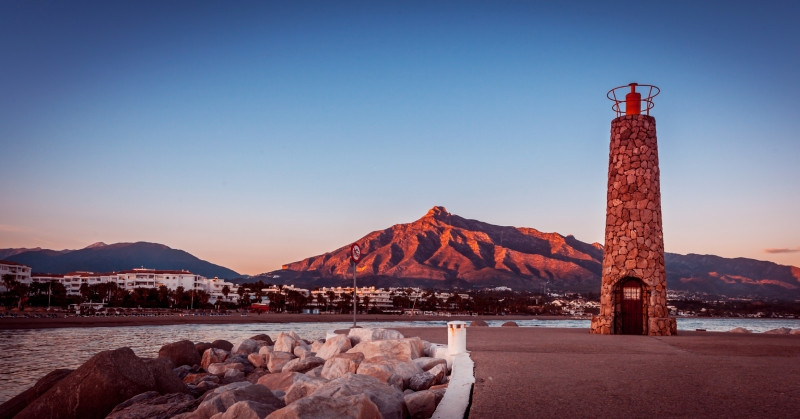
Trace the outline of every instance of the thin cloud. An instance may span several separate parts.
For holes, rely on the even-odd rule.
[[[772,248],[764,249],[764,253],[776,254],[789,253],[793,253],[800,252],[800,247],[799,247],[791,249],[789,248]]]
[[[0,232],[7,233],[22,233],[27,231],[27,229],[17,226],[5,224],[0,224]]]

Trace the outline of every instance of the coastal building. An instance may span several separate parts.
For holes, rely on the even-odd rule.
[[[137,288],[147,288],[151,289],[163,286],[170,290],[175,290],[182,286],[184,290],[202,290],[209,294],[209,302],[214,305],[218,302],[238,303],[239,298],[238,291],[239,285],[216,278],[211,279],[183,270],[160,270],[144,268],[136,268],[131,270],[109,273],[98,273],[82,271],[72,272],[64,275],[42,274],[32,274],[25,283],[38,282],[43,283],[55,281],[64,285],[69,295],[79,295],[81,286],[85,284],[89,286],[106,283],[114,283],[120,288],[131,291]],[[227,294],[224,290],[227,285]]]
[[[3,279],[8,278],[21,283],[30,283],[31,273],[31,267],[23,264],[11,261],[0,260],[0,292],[7,292]]]
[[[656,86],[631,84],[610,90],[607,95],[614,103],[612,109],[618,114],[611,124],[604,254],[602,265],[602,276],[600,314],[592,318],[590,332],[597,334],[675,335],[677,331],[675,319],[668,316],[660,188],[660,177],[655,119],[648,114],[659,91]],[[617,90],[631,88],[623,100],[617,98]],[[650,89],[644,100],[637,88]]]

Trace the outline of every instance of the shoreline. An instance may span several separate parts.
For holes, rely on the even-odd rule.
[[[52,318],[0,318],[0,330],[42,329],[57,328],[74,328],[149,326],[157,326],[195,324],[248,324],[271,323],[329,323],[352,322],[353,318],[352,314],[282,314],[269,313],[265,314],[250,314],[243,316],[236,314],[221,316],[192,316],[170,315],[142,317],[105,317],[101,316],[87,317],[76,316]],[[589,320],[585,318],[564,316],[531,316],[517,315],[495,316],[442,316],[375,314],[357,315],[357,322],[397,322],[420,321],[461,321],[470,322],[476,320],[501,320],[506,321],[529,320],[565,320],[574,319]]]

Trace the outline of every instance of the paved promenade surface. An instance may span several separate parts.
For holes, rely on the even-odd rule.
[[[475,364],[476,381],[469,418],[588,418],[700,417],[800,418],[800,336],[698,332],[685,332],[673,337],[617,336],[591,335],[584,329],[469,327],[467,331],[467,347]],[[443,328],[400,329],[405,336],[417,336],[436,343],[447,343],[447,331]]]

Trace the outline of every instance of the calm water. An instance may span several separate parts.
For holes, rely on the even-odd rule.
[[[167,343],[185,339],[195,342],[223,339],[234,343],[258,334],[269,334],[274,340],[280,332],[294,331],[306,339],[324,338],[328,330],[349,328],[352,323],[271,323],[249,324],[145,326],[22,330],[0,330],[0,404],[34,384],[40,378],[56,368],[76,368],[97,352],[128,346],[140,357],[155,357],[160,347]],[[744,327],[756,333],[783,327],[800,328],[800,319],[690,319],[678,318],[678,330],[705,329],[709,331],[728,331],[736,327]],[[521,327],[589,328],[590,320],[534,320],[516,320]],[[434,321],[378,322],[359,322],[362,327],[443,327],[443,340],[446,336],[445,328],[447,320]],[[488,320],[489,327],[499,327],[505,320]]]

